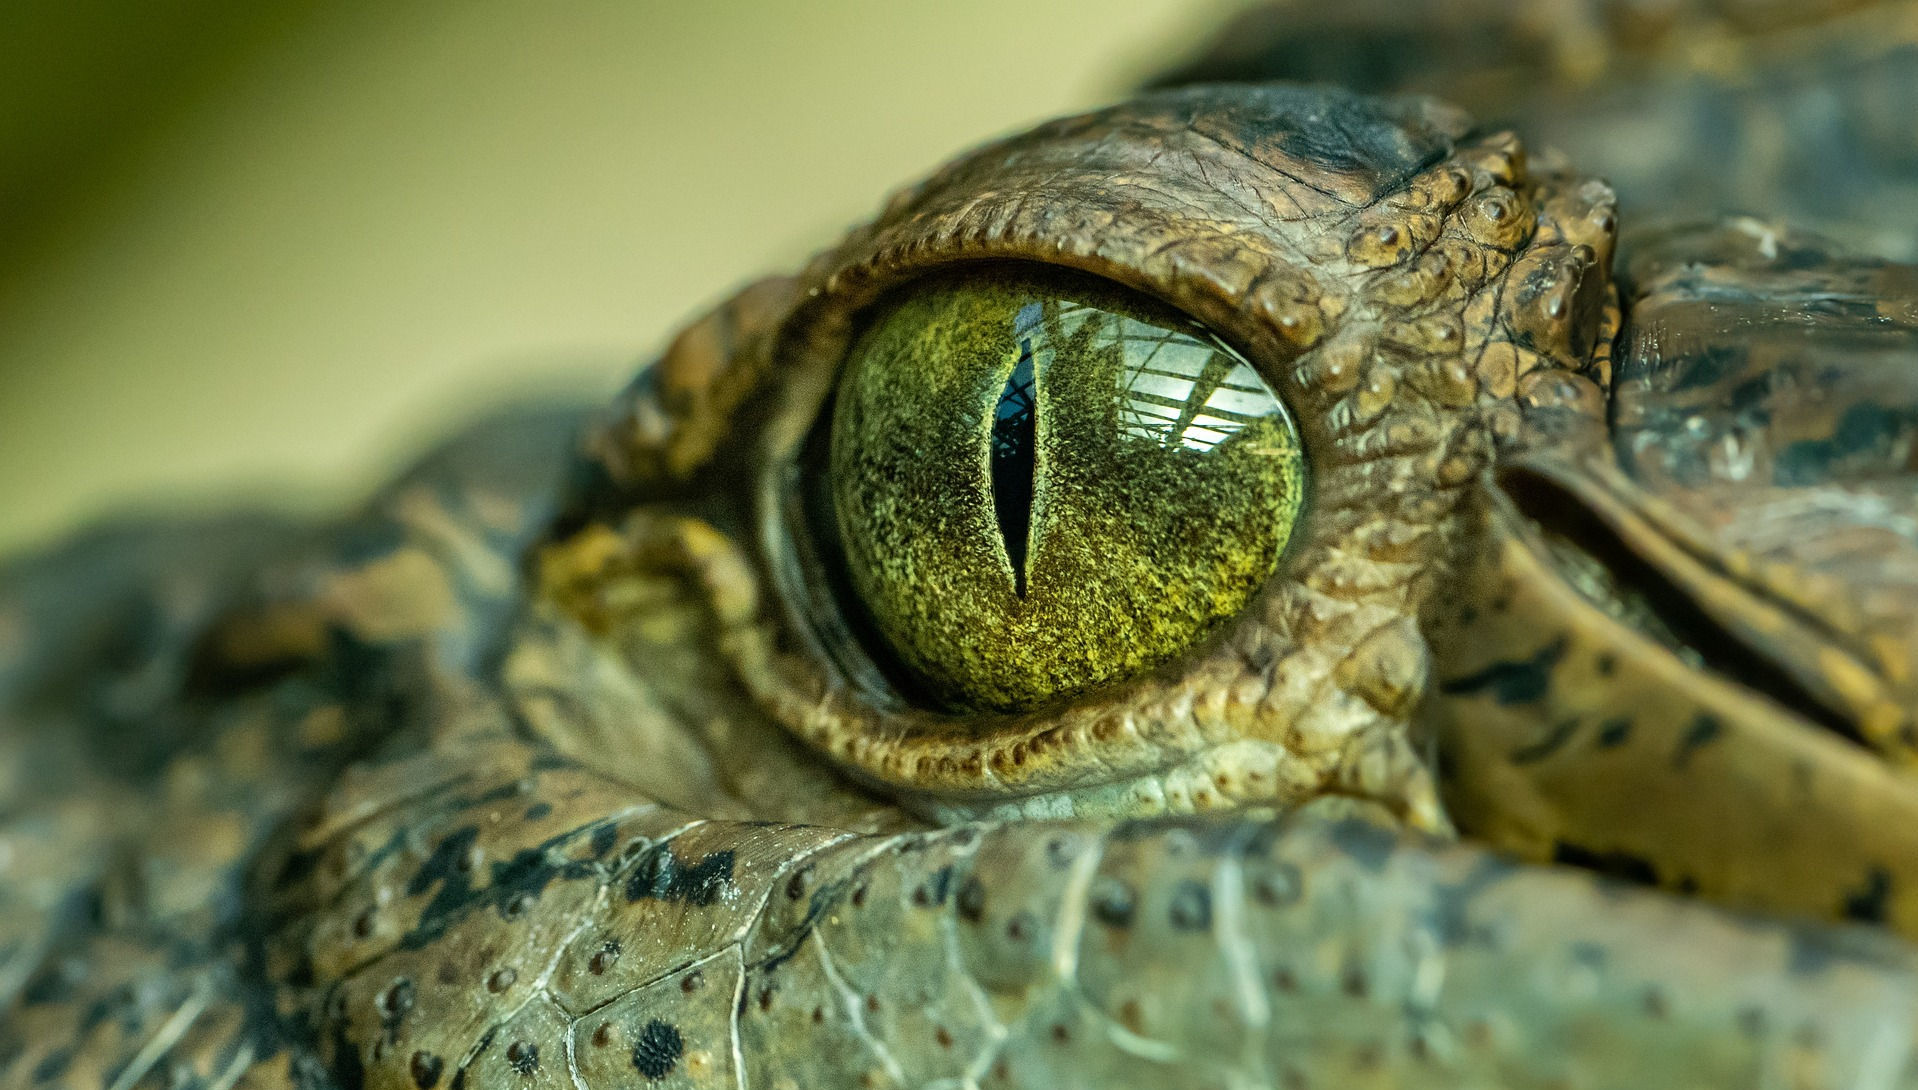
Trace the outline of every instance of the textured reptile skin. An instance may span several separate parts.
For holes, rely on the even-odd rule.
[[[529,411],[482,425],[334,526],[251,520],[109,530],[0,570],[0,1086],[148,1088],[809,1087],[1918,1087],[1918,793],[1912,786],[1918,597],[1917,282],[1910,268],[1749,217],[1637,230],[1605,184],[1435,101],[1261,84],[1163,90],[959,157],[796,274],[760,282],[692,324],[610,409]],[[917,705],[862,670],[795,501],[815,425],[863,311],[919,274],[988,259],[1070,267],[1154,296],[1203,322],[1251,359],[1296,415],[1313,475],[1306,514],[1278,571],[1241,615],[1159,670],[1030,711],[964,714]],[[1764,52],[1807,32],[1733,5],[1715,13]],[[1453,26],[1508,7],[1458,3]]]

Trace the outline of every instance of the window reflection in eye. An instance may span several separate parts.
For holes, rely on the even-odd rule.
[[[1296,428],[1282,403],[1251,365],[1189,318],[1104,282],[1058,272],[1000,269],[921,281],[875,309],[847,361],[831,423],[829,490],[848,583],[882,646],[921,689],[954,706],[1014,709],[1079,692],[1168,660],[1237,609],[1272,571],[1291,533],[1303,496],[1304,460]]]
[[[1125,435],[1166,446],[1182,446],[1200,452],[1208,451],[1272,410],[1276,398],[1249,365],[1185,334],[1156,328],[1131,318],[1115,318],[1114,338],[1124,344],[1129,361],[1123,388],[1122,430]],[[1069,317],[1093,320],[1104,317],[1080,307]]]

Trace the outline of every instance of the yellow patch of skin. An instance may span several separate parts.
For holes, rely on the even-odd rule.
[[[1235,614],[1274,569],[1293,530],[1304,491],[1304,461],[1298,431],[1285,407],[1246,362],[1186,318],[1100,281],[996,269],[911,285],[876,318],[852,351],[833,422],[831,472],[837,520],[853,585],[887,643],[937,698],[952,705],[1012,710],[1072,695],[1138,672],[1181,653],[1212,625]],[[1023,356],[1029,360],[1034,408],[1029,533],[1023,542],[1005,540],[1027,528],[1022,519],[1004,527],[995,499],[993,430],[1000,399]]]
[[[335,576],[326,596],[328,606],[361,638],[373,641],[400,639],[432,632],[449,623],[457,611],[457,602],[444,570],[429,554],[416,549],[406,549],[362,567]]]

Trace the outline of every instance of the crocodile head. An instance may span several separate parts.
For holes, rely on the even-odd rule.
[[[1908,275],[1748,221],[1640,240],[1622,299],[1611,278],[1615,216],[1610,191],[1433,102],[1264,85],[1160,92],[975,150],[908,191],[799,273],[754,284],[687,329],[590,434],[571,501],[513,584],[439,507],[404,512],[419,569],[444,580],[430,624],[384,557],[335,606],[378,639],[454,630],[459,654],[411,664],[402,696],[360,684],[348,719],[393,736],[256,860],[241,914],[242,957],[196,981],[177,1034],[135,1058],[194,1048],[241,1069],[347,1087],[710,1085],[836,1086],[1849,1085],[1918,1079],[1918,960],[1901,939],[1784,917],[1867,918],[1912,932],[1909,751],[1911,442]],[[517,618],[501,630],[467,624],[456,607],[466,585],[520,587]],[[241,1053],[207,1045],[225,1024],[257,1027]],[[241,650],[315,626],[254,625]],[[240,980],[244,1002],[220,1006],[219,980]],[[1594,867],[1692,895],[1633,888]]]
[[[661,535],[699,541],[701,590],[721,624],[697,685],[738,692],[736,716],[772,724],[853,779],[922,818],[1117,817],[1348,799],[1428,831],[1461,830],[1529,858],[1582,863],[1742,905],[1918,925],[1910,880],[1913,796],[1896,767],[1911,755],[1912,406],[1905,273],[1748,220],[1643,238],[1630,271],[1630,328],[1618,360],[1612,193],[1431,102],[1274,87],[1196,88],[1054,123],[968,155],[910,191],[798,276],[756,285],[685,334],[593,441],[602,477],[591,522],[547,553],[555,600],[601,635],[646,689],[673,690],[686,675],[633,633],[653,615],[613,607],[633,550],[656,555]],[[1089,500],[1068,498],[1074,450],[1041,447],[1027,583],[1009,576],[988,434],[1023,342],[1008,317],[996,342],[930,341],[872,362],[875,327],[940,320],[906,301],[1005,285],[1043,301],[1049,274],[1072,299],[1102,298],[1069,276],[1090,275],[1189,317],[1289,407],[1303,469],[1284,496],[1241,481],[1222,499],[1201,468],[1250,432],[1199,458],[1173,437],[1203,418],[1219,384],[1173,377],[1157,340],[1101,380],[1110,423],[1158,412],[1130,441],[1180,469],[1160,476],[1105,451],[1076,454],[1120,483]],[[1251,505],[1286,535],[1258,590],[1214,617],[1219,591],[1190,570],[1233,563],[1207,536]],[[1164,603],[1188,624],[1176,648],[1089,686],[1079,676],[1103,645],[1148,643]],[[834,478],[863,471],[882,476],[892,537],[864,539]],[[1068,431],[1077,408],[1042,346],[1037,415]],[[908,373],[902,409],[873,408],[860,369]],[[943,673],[948,649],[921,636],[959,630],[975,673]],[[902,463],[859,469],[865,448],[910,449]],[[856,401],[885,428],[832,426]],[[1105,602],[1100,572],[1147,597]],[[957,385],[923,378],[945,358],[962,359]],[[989,559],[975,563],[942,539],[970,535]],[[986,571],[986,590],[968,598],[967,565]],[[1000,679],[1032,677],[1010,705]],[[1046,563],[1075,548],[1090,561]]]

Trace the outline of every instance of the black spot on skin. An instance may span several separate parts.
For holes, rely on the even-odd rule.
[[[1179,882],[1172,895],[1169,911],[1169,921],[1175,929],[1183,931],[1208,931],[1212,926],[1212,907],[1210,891],[1203,883],[1192,879],[1186,879]]]
[[[1617,669],[1617,658],[1609,652],[1598,656],[1595,662],[1595,670],[1600,677],[1607,678],[1613,677]]]
[[[1444,682],[1440,691],[1450,695],[1473,695],[1488,693],[1495,702],[1502,706],[1533,703],[1541,699],[1550,689],[1552,671],[1564,656],[1568,641],[1562,637],[1540,650],[1529,659],[1500,661],[1470,675]]]
[[[969,877],[960,889],[956,901],[956,907],[960,916],[969,922],[977,922],[982,919],[985,911],[986,892],[984,886],[977,877]]]
[[[591,834],[590,849],[592,857],[596,859],[602,859],[615,848],[618,837],[617,825],[611,823],[606,823],[596,827]]]
[[[284,891],[293,885],[306,879],[314,872],[325,850],[324,846],[310,850],[289,853],[271,879],[271,887],[276,891]]]
[[[948,865],[938,869],[915,889],[912,898],[914,904],[921,907],[942,906],[950,895],[953,876],[953,867]]]
[[[1774,459],[1774,480],[1782,486],[1799,486],[1821,483],[1841,474],[1843,462],[1864,459],[1881,460],[1896,448],[1901,434],[1908,430],[1908,422],[1898,414],[1884,407],[1867,403],[1852,406],[1844,413],[1828,438],[1800,440],[1784,448]]]
[[[84,1036],[100,1026],[114,1013],[114,1003],[107,998],[90,1003],[80,1022],[80,1035]],[[297,987],[307,987],[311,985],[310,976],[308,982]],[[4,1069],[5,1063],[0,1061],[0,1070]],[[301,961],[309,960],[303,955]]]
[[[539,1051],[537,1045],[522,1041],[516,1041],[508,1047],[505,1053],[505,1059],[519,1075],[530,1077],[539,1067]]]
[[[413,1081],[418,1090],[430,1090],[438,1084],[443,1072],[443,1061],[437,1056],[428,1052],[420,1051],[413,1054],[410,1064],[410,1073]]]
[[[1122,929],[1131,926],[1136,906],[1136,898],[1130,886],[1118,879],[1108,876],[1101,878],[1091,893],[1091,906],[1094,917],[1102,923],[1110,927]]]
[[[73,998],[77,977],[72,964],[63,960],[57,960],[33,974],[20,993],[22,1001],[28,1005],[48,1004],[65,1002]]]
[[[365,1090],[365,1069],[359,1048],[346,1038],[347,1027],[343,1020],[335,1020],[332,1032],[334,1040],[334,1062],[331,1071],[335,1085],[341,1090]]]
[[[633,1049],[632,1060],[634,1067],[648,1079],[657,1081],[664,1078],[672,1072],[683,1051],[683,1041],[680,1033],[676,1027],[662,1020],[655,1019],[648,1022],[640,1032]]]
[[[626,900],[655,899],[704,907],[714,905],[732,883],[735,853],[729,849],[710,853],[691,866],[683,865],[669,846],[662,845],[641,859],[625,886]]]
[[[1687,767],[1693,755],[1723,735],[1723,725],[1716,717],[1702,712],[1689,725],[1673,756],[1673,769],[1682,770]]]
[[[524,794],[525,790],[521,781],[516,780],[510,782],[498,784],[473,799],[473,805],[484,805],[511,800]]]
[[[1582,721],[1574,717],[1551,725],[1539,738],[1511,751],[1508,758],[1512,764],[1521,766],[1542,762],[1560,750],[1576,733]]]
[[[1397,839],[1392,832],[1370,821],[1352,819],[1338,822],[1331,830],[1331,838],[1336,847],[1367,871],[1376,874],[1385,867],[1397,845]]]
[[[1622,716],[1606,720],[1600,724],[1596,737],[1596,744],[1598,749],[1610,749],[1622,746],[1629,740],[1634,725],[1631,718]]]
[[[61,1079],[67,1072],[74,1058],[74,1050],[70,1048],[58,1048],[46,1055],[34,1068],[31,1075],[33,1081],[39,1083],[53,1082]]]
[[[418,896],[438,885],[435,895],[421,911],[421,923],[415,930],[436,937],[451,921],[454,915],[464,909],[474,898],[470,875],[464,862],[478,838],[478,826],[467,825],[449,834],[441,840],[407,883],[408,896]],[[438,931],[428,925],[439,923]]]
[[[526,821],[539,821],[551,815],[553,807],[549,804],[542,802],[533,805],[526,810],[523,816]]]
[[[1612,877],[1647,885],[1657,885],[1658,877],[1655,867],[1648,860],[1623,852],[1598,852],[1564,842],[1559,842],[1554,846],[1553,862],[1581,867]]]
[[[1006,924],[1006,935],[1008,939],[1016,943],[1023,943],[1029,940],[1037,931],[1037,922],[1030,912],[1023,911],[1016,913]]]
[[[1862,885],[1856,890],[1845,895],[1842,912],[1847,919],[1868,923],[1879,924],[1885,922],[1893,883],[1891,874],[1884,867],[1873,867],[1869,871]]]

